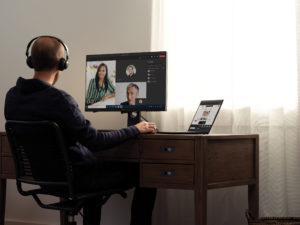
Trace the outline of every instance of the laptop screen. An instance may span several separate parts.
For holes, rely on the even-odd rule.
[[[197,132],[207,134],[209,133],[217,116],[223,102],[223,100],[204,100],[206,101],[201,101],[199,106],[197,110],[189,128],[189,131]]]

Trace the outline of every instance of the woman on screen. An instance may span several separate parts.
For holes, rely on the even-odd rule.
[[[86,104],[89,105],[93,104],[100,101],[104,101],[109,98],[115,97],[115,88],[112,83],[108,77],[108,72],[107,65],[103,63],[101,63],[98,67],[95,77],[96,78],[91,79],[88,87],[86,99]]]

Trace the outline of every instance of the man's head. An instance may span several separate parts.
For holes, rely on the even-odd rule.
[[[61,71],[67,68],[68,64],[68,49],[61,40],[55,37],[49,36],[41,36],[36,38],[35,38],[30,41],[27,47],[26,53],[27,59],[27,63],[30,68],[34,68],[35,71],[48,71],[59,70]],[[32,42],[34,42],[31,51],[31,56],[28,56],[29,49]],[[66,60],[64,57],[64,50],[66,53]]]
[[[139,88],[136,84],[130,83],[127,87],[127,96],[128,104],[131,105],[135,105],[135,101],[137,97],[138,99],[139,93]]]

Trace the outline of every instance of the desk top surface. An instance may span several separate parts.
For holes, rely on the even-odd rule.
[[[207,139],[214,138],[221,138],[219,139],[226,138],[257,138],[260,136],[257,134],[187,134],[189,133],[183,134],[175,134],[177,133],[171,134],[166,134],[159,133],[155,134],[141,134],[137,136],[140,138],[170,138],[168,137],[177,138],[185,138],[185,137],[189,138],[193,137],[204,138],[209,138]],[[4,131],[0,131],[0,135],[6,135],[6,132]]]

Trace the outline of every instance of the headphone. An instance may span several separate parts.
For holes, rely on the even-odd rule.
[[[56,40],[60,43],[61,43],[65,50],[66,58],[61,58],[58,63],[58,70],[62,71],[68,68],[68,61],[69,57],[68,48],[61,39],[58,38],[53,36],[43,35],[44,36],[39,36],[34,38],[29,42],[27,46],[26,53],[25,53],[27,58],[26,61],[27,65],[31,68],[34,68],[32,63],[31,56],[29,56],[29,50],[32,43],[36,40],[42,37],[47,37],[52,38]]]

